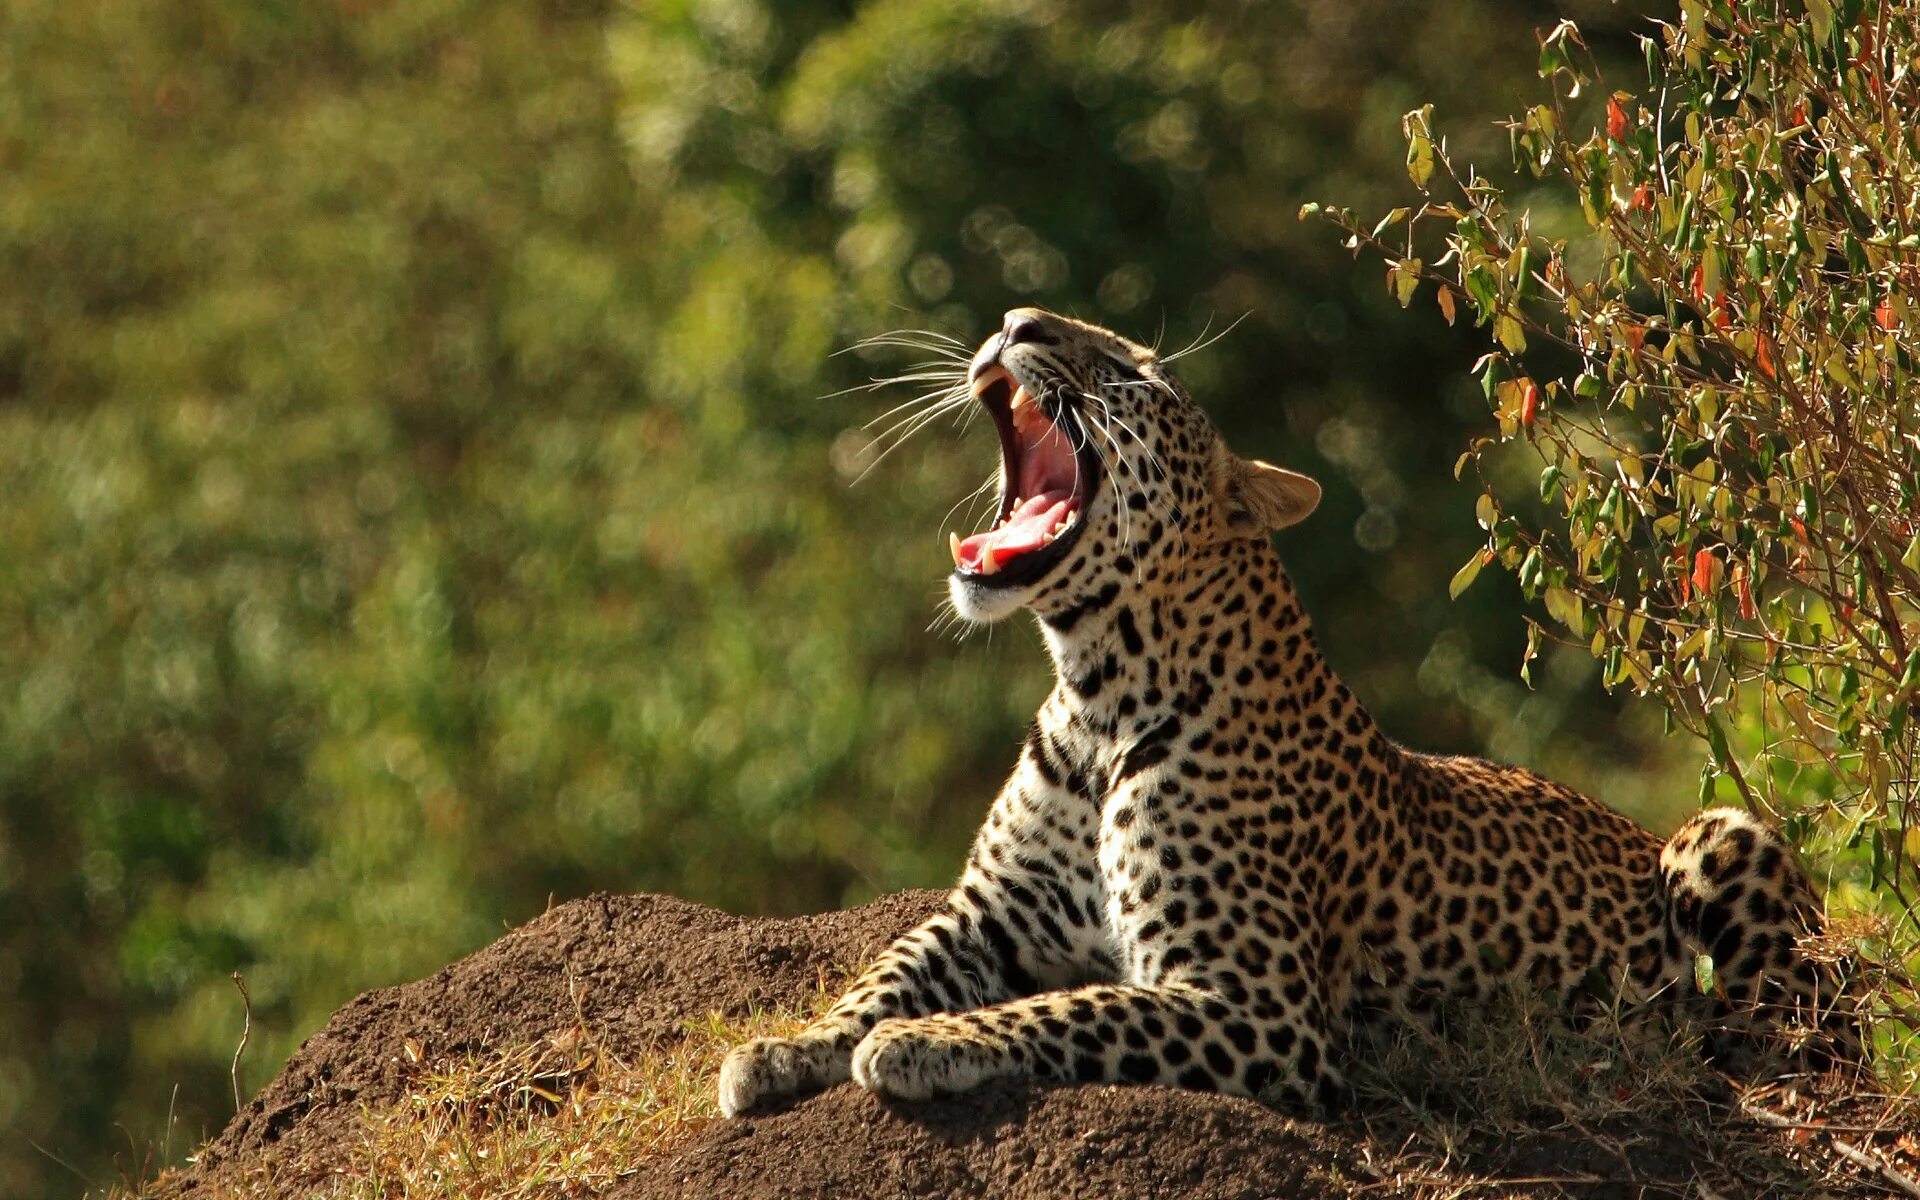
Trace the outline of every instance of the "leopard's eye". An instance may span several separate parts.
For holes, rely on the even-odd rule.
[[[1131,358],[1113,355],[1108,356],[1124,378],[1139,380],[1144,378],[1138,366]]]

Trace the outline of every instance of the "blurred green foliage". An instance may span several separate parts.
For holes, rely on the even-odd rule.
[[[748,911],[801,911],[949,878],[1047,680],[1036,637],[1014,626],[955,642],[929,630],[946,563],[944,514],[992,467],[989,439],[929,432],[850,488],[868,451],[860,425],[899,398],[833,393],[908,363],[836,352],[889,327],[931,326],[972,342],[1014,304],[1041,303],[1176,345],[1247,315],[1185,373],[1242,449],[1320,474],[1330,487],[1322,513],[1283,542],[1334,659],[1391,727],[1424,748],[1481,751],[1548,769],[1662,825],[1693,798],[1648,721],[1603,700],[1584,654],[1557,656],[1521,686],[1516,590],[1485,585],[1452,605],[1444,581],[1480,537],[1450,465],[1484,411],[1464,368],[1472,337],[1405,316],[1294,210],[1314,194],[1384,202],[1404,179],[1397,115],[1434,99],[1469,133],[1455,153],[1501,157],[1504,135],[1484,121],[1513,107],[1545,9],[1503,0],[1157,4],[920,0],[480,3],[14,0],[0,62],[0,934],[0,1194],[70,1192],[140,1166],[146,1145],[175,1158],[227,1118],[242,972],[255,1004],[248,1090],[355,991],[424,974],[558,900],[597,888],[666,890]],[[1590,35],[1627,18],[1595,3]]]

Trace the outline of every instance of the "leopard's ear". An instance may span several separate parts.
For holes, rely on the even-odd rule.
[[[1221,444],[1217,444],[1214,468],[1215,491],[1223,526],[1223,537],[1252,537],[1296,524],[1315,511],[1321,496],[1321,487],[1313,478],[1263,461],[1241,459]]]

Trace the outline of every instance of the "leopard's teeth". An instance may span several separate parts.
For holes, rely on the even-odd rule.
[[[1033,395],[1022,386],[1016,392],[1009,406],[1009,415],[1015,429],[1022,434],[1031,434],[1048,423]]]
[[[982,552],[980,565],[977,573],[981,575],[989,575],[997,573],[1000,568],[996,558],[996,552],[991,546]]]
[[[961,557],[961,540],[956,532],[950,532],[950,551],[954,562],[956,566],[960,565]]]

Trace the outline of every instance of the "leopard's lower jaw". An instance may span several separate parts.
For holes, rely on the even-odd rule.
[[[1033,588],[993,588],[965,579],[959,571],[948,576],[949,597],[955,613],[962,619],[974,624],[991,624],[1005,619],[1022,609],[1030,598]]]

